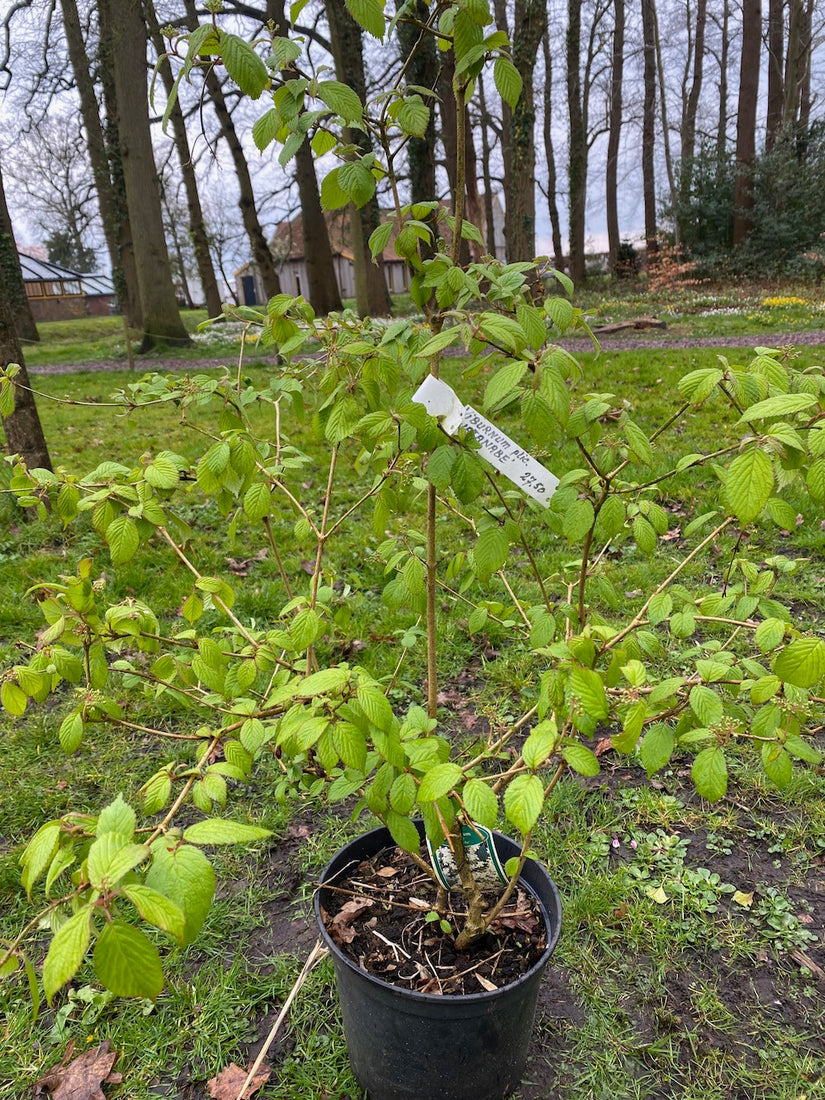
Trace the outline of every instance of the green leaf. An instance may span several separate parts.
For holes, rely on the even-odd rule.
[[[592,718],[599,719],[604,719],[608,717],[609,709],[603,683],[599,674],[592,670],[579,667],[574,667],[571,676],[571,688],[574,695],[578,700],[585,714]]]
[[[641,742],[639,749],[640,757],[649,777],[666,765],[670,760],[675,744],[673,729],[664,723],[657,723],[648,729]]]
[[[623,529],[626,519],[626,509],[623,501],[618,495],[612,495],[605,500],[598,514],[599,531],[607,538],[614,538]]]
[[[347,8],[355,21],[365,30],[375,38],[383,39],[385,30],[384,7],[382,0],[345,0]]]
[[[143,884],[133,883],[122,886],[122,892],[135,906],[142,918],[149,923],[172,935],[179,942],[183,945],[185,929],[185,917],[182,909],[163,894]]]
[[[825,641],[812,637],[803,637],[792,642],[779,653],[773,663],[773,672],[784,682],[792,684],[797,687],[806,688],[812,687],[820,681],[825,674]]]
[[[8,680],[5,681],[0,689],[0,701],[6,711],[16,717],[20,717],[25,713],[27,702],[27,696],[15,682]]]
[[[258,99],[269,83],[269,73],[263,61],[246,41],[235,35],[222,32],[221,37],[221,54],[227,73],[243,92],[253,99]]]
[[[514,360],[505,363],[493,376],[486,386],[483,404],[486,411],[497,406],[501,408],[519,394],[518,386],[527,370],[527,363],[522,360]]]
[[[558,735],[556,724],[550,720],[545,720],[537,725],[530,733],[522,749],[522,756],[527,767],[534,770],[542,766],[550,755],[554,752]]]
[[[191,844],[200,845],[219,845],[224,844],[247,843],[264,839],[272,835],[270,830],[258,826],[254,826],[232,820],[210,818],[193,824],[184,831],[184,839]]]
[[[454,763],[447,762],[437,764],[424,775],[418,791],[418,799],[419,803],[434,801],[448,794],[461,779],[463,774],[460,766]]]
[[[171,900],[185,913],[183,944],[189,944],[195,939],[202,926],[210,907],[215,887],[215,876],[213,868],[206,856],[196,847],[186,844],[177,844],[172,840],[163,838],[153,847],[153,862],[146,876],[145,883]]]
[[[346,206],[350,200],[348,195],[340,186],[339,179],[340,167],[336,167],[329,172],[322,181],[320,197],[322,207],[327,210],[334,210]]]
[[[135,524],[127,515],[121,515],[114,519],[106,528],[105,537],[109,547],[111,560],[113,565],[120,565],[129,561],[135,555],[140,543],[140,538]]]
[[[690,693],[690,706],[702,726],[710,727],[720,722],[723,715],[723,706],[722,701],[715,691],[699,683],[693,687]]]
[[[683,398],[697,404],[709,396],[724,376],[723,371],[717,368],[703,368],[691,372],[680,380],[678,384],[679,392]]]
[[[496,795],[488,784],[479,779],[471,779],[466,784],[462,792],[462,796],[467,812],[472,820],[489,828],[494,828],[498,817],[498,800]]]
[[[763,742],[761,749],[761,753],[763,768],[769,780],[777,787],[784,788],[789,784],[792,778],[792,760],[782,745],[776,742]]]
[[[395,841],[403,850],[414,853],[418,853],[420,848],[420,839],[417,829],[410,819],[390,808],[385,815],[386,825]]]
[[[784,417],[806,409],[817,404],[817,399],[809,394],[797,393],[793,394],[787,393],[774,396],[750,406],[743,414],[739,422],[743,423],[777,417]]]
[[[785,748],[788,753],[795,758],[817,766],[822,763],[823,755],[812,742],[797,735],[789,735],[786,739],[785,744]]]
[[[449,444],[442,444],[434,450],[427,461],[426,472],[427,477],[437,490],[443,491],[450,485],[452,468],[456,458],[456,450]]]
[[[719,746],[713,746],[702,750],[696,757],[692,765],[691,774],[698,793],[704,798],[712,802],[717,801],[724,796],[727,788],[727,767],[724,752]]]
[[[116,799],[105,807],[101,812],[98,818],[96,834],[99,837],[107,833],[115,833],[123,836],[130,841],[136,827],[136,815],[134,811],[119,794]]]
[[[393,226],[393,222],[384,222],[375,229],[371,234],[369,238],[369,246],[373,260],[383,253],[389,242],[392,234]]]
[[[297,696],[309,698],[319,695],[338,691],[350,681],[351,673],[348,668],[340,667],[333,667],[322,670],[307,677],[297,685],[295,692]]]
[[[470,503],[477,498],[483,486],[484,480],[483,468],[475,455],[468,451],[462,450],[457,454],[452,467],[452,488],[457,498],[463,503]]]
[[[430,118],[430,111],[419,94],[406,95],[396,114],[396,120],[401,128],[405,135],[424,138],[428,129]]]
[[[360,207],[366,204],[372,197],[375,191],[376,181],[372,173],[359,161],[353,161],[343,164],[338,171],[338,186],[355,205]]]
[[[517,775],[506,788],[504,794],[504,807],[506,817],[523,835],[530,831],[537,821],[544,803],[544,790],[542,782],[537,775]]]
[[[83,960],[90,941],[91,933],[92,908],[88,904],[72,916],[58,929],[49,948],[43,967],[43,983],[47,999],[50,1004],[54,993],[75,975]]]
[[[754,447],[735,458],[725,474],[725,489],[728,502],[736,517],[744,525],[750,523],[760,514],[767,503],[773,489],[774,479],[773,470],[770,459],[761,451]]]
[[[156,948],[140,930],[120,920],[114,920],[107,924],[97,941],[94,953],[94,966],[97,977],[105,987],[118,996],[156,999],[163,986],[163,974],[159,955]]]
[[[33,887],[45,870],[58,850],[61,827],[59,821],[50,821],[41,826],[29,842],[20,859],[23,870],[21,876],[21,882],[30,898]]]
[[[145,480],[155,488],[166,489],[172,489],[178,485],[180,474],[177,465],[168,452],[161,452],[146,467],[144,473]]]
[[[562,532],[570,543],[578,542],[587,534],[594,522],[595,514],[592,503],[586,499],[578,499],[573,501],[565,513],[562,523]]]
[[[393,782],[389,795],[390,806],[398,813],[404,815],[409,813],[416,801],[417,787],[414,777],[408,772],[402,772]]]
[[[651,598],[648,609],[648,616],[651,624],[655,625],[665,620],[670,614],[672,610],[673,604],[670,594],[666,593],[659,593]]]
[[[251,522],[257,522],[269,515],[271,508],[271,495],[269,486],[263,483],[257,483],[250,486],[244,495],[243,508],[246,515]]]
[[[473,559],[477,574],[483,579],[487,579],[495,572],[502,568],[506,560],[509,547],[509,541],[505,529],[500,526],[487,528],[480,533],[473,550]]]
[[[497,91],[503,100],[508,103],[511,108],[515,108],[521,95],[523,84],[521,76],[512,61],[503,56],[499,56],[494,63],[494,80]]]
[[[67,755],[71,755],[79,748],[82,741],[84,730],[84,725],[80,712],[75,712],[65,717],[58,730],[58,736],[62,749]]]
[[[336,80],[319,81],[317,92],[320,99],[347,123],[360,123],[362,119],[362,105],[356,92],[349,86]]]
[[[630,450],[643,465],[651,465],[653,461],[653,450],[646,434],[632,421],[628,420],[624,426],[624,433]]]
[[[328,441],[334,445],[339,443],[348,438],[354,433],[360,419],[361,411],[355,398],[349,393],[338,398],[332,407],[325,428],[325,435]]]
[[[571,743],[564,746],[561,751],[564,759],[571,769],[582,775],[591,777],[597,775],[600,769],[598,760],[593,752],[580,743]]]
[[[279,112],[274,108],[270,108],[252,124],[252,138],[259,151],[263,152],[274,140],[281,126],[281,120]]]

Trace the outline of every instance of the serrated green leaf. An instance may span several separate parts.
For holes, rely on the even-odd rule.
[[[91,937],[92,908],[88,904],[72,916],[59,928],[50,945],[43,967],[43,983],[47,999],[50,1004],[54,993],[75,975],[85,956]]]
[[[782,681],[801,688],[811,688],[825,676],[825,641],[812,637],[803,637],[793,641],[778,654],[773,663],[773,671]]]
[[[671,596],[667,593],[659,593],[651,598],[648,608],[648,617],[651,623],[655,625],[665,620],[670,614],[672,610],[673,604]]]
[[[382,0],[345,0],[347,8],[355,21],[365,30],[375,38],[384,39],[385,25]]]
[[[352,161],[344,164],[338,169],[338,185],[350,200],[360,207],[366,204],[372,197],[375,191],[376,181],[374,175],[359,161]]]
[[[664,723],[656,723],[648,729],[643,738],[639,747],[640,757],[649,777],[666,765],[670,761],[675,744],[673,729]]]
[[[467,812],[472,820],[489,828],[493,828],[497,822],[498,814],[498,800],[496,795],[488,784],[479,779],[471,779],[465,785],[462,796]]]
[[[244,495],[243,508],[248,519],[252,522],[257,522],[269,515],[271,508],[271,495],[269,486],[263,483],[257,483],[250,486]]]
[[[243,92],[253,99],[258,99],[269,83],[269,74],[265,64],[252,47],[243,39],[235,35],[224,32],[220,35],[221,54],[227,73]]]
[[[113,565],[121,565],[131,560],[139,547],[140,539],[135,523],[127,515],[122,515],[115,518],[106,528],[105,537],[109,547],[111,560]]]
[[[787,737],[785,743],[785,748],[788,753],[795,758],[817,766],[822,763],[823,755],[815,745],[809,740],[804,739],[797,735],[792,734]]]
[[[792,778],[792,760],[782,745],[777,742],[763,742],[761,749],[761,753],[763,768],[769,780],[781,789],[787,786]]]
[[[95,945],[94,960],[95,973],[102,985],[118,996],[156,999],[163,986],[163,974],[158,950],[140,930],[120,920],[114,920],[106,924]]]
[[[565,745],[561,750],[563,758],[571,769],[582,775],[591,777],[597,775],[600,769],[598,760],[593,752],[580,743],[571,743]]]
[[[356,92],[346,84],[335,80],[320,81],[317,87],[318,97],[333,111],[347,123],[360,123],[362,119],[362,105]]]
[[[753,446],[735,459],[725,473],[724,484],[728,502],[737,519],[744,525],[750,523],[758,517],[767,503],[774,485],[773,469],[769,457]]]
[[[562,523],[562,532],[570,543],[578,542],[587,534],[594,522],[595,514],[592,503],[586,499],[575,499],[565,512]]]
[[[724,796],[727,788],[727,767],[724,751],[718,746],[712,746],[702,750],[696,757],[691,768],[691,774],[698,793],[704,798],[712,802],[717,801]]]
[[[437,764],[426,773],[423,778],[418,790],[418,799],[419,803],[434,801],[447,795],[462,778],[462,770],[459,765],[449,762]]]
[[[710,727],[720,722],[723,715],[723,706],[722,701],[715,691],[699,683],[693,687],[690,693],[690,704],[692,710],[703,726]]]
[[[503,56],[499,56],[494,63],[494,80],[496,88],[500,96],[511,108],[515,108],[522,93],[523,83],[521,76],[512,61]]]
[[[29,898],[34,885],[49,865],[58,850],[61,827],[59,821],[51,821],[42,825],[28,843],[20,859],[23,870],[21,876],[21,881]]]
[[[185,917],[182,909],[163,894],[143,884],[133,883],[122,886],[122,892],[134,905],[143,919],[171,935],[182,944],[185,930]]]
[[[394,781],[389,793],[390,807],[399,814],[404,815],[409,813],[415,803],[417,791],[417,786],[413,777],[409,772],[402,772]]]
[[[522,749],[522,758],[529,769],[534,770],[542,766],[555,749],[558,733],[555,722],[546,720],[537,725],[530,733]]]
[[[65,717],[58,730],[58,735],[61,747],[67,755],[71,755],[81,746],[84,730],[84,725],[80,712],[75,712]]]
[[[6,680],[0,689],[0,700],[4,709],[9,713],[16,717],[20,717],[25,713],[27,702],[27,697],[24,691],[13,681]]]
[[[502,526],[488,527],[480,533],[473,550],[473,559],[476,571],[482,579],[486,579],[504,566],[509,548],[509,540],[505,530]]]
[[[385,815],[386,825],[397,845],[407,852],[418,853],[420,848],[420,839],[417,829],[410,819],[390,808]]]
[[[369,238],[369,244],[371,255],[374,260],[383,253],[389,242],[392,234],[393,226],[393,222],[384,222],[375,229],[371,234]]]
[[[340,187],[339,179],[340,167],[335,167],[323,178],[320,195],[322,208],[328,210],[339,209],[347,205],[350,200],[348,194]]]
[[[271,835],[271,831],[261,827],[224,819],[212,818],[197,822],[185,829],[183,836],[188,843],[196,845],[216,845],[242,843],[248,843],[266,838]]]
[[[592,718],[599,719],[607,718],[609,710],[606,694],[602,680],[598,673],[589,669],[575,667],[571,674],[571,689],[574,695],[578,700],[585,714]]]
[[[210,907],[215,887],[215,873],[207,857],[196,847],[186,844],[177,844],[173,841],[162,839],[153,847],[153,862],[146,876],[145,883],[171,900],[184,912],[185,920],[183,943],[188,945],[195,939],[202,926]]]
[[[740,423],[749,422],[777,417],[785,417],[809,408],[817,403],[817,399],[809,394],[797,393],[793,394],[788,393],[776,395],[753,405],[746,409],[741,418]]]
[[[538,819],[544,803],[544,790],[542,782],[537,775],[518,775],[504,790],[504,808],[507,819],[524,835],[532,829]]]

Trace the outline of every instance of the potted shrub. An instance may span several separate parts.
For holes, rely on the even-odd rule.
[[[787,783],[794,760],[817,763],[821,756],[806,731],[825,672],[825,640],[799,630],[773,590],[799,563],[748,551],[747,530],[764,516],[782,529],[796,523],[788,493],[825,499],[825,381],[820,371],[801,372],[785,350],[758,349],[750,364],[695,370],[679,381],[674,410],[656,427],[638,425],[621,397],[580,390],[581,368],[557,341],[585,321],[569,300],[570,280],[540,264],[462,258],[462,241],[482,242],[463,214],[462,154],[458,159],[455,209],[401,198],[398,150],[427,131],[428,89],[407,86],[402,62],[397,84],[366,104],[345,84],[302,67],[300,41],[279,35],[266,44],[268,60],[213,21],[186,38],[179,81],[195,66],[221,59],[244,92],[269,98],[254,135],[262,149],[277,140],[286,163],[305,139],[340,160],[323,179],[322,198],[331,207],[370,201],[379,180],[388,180],[394,211],[369,239],[375,257],[389,245],[411,266],[411,296],[424,317],[378,323],[349,313],[318,319],[304,298],[278,294],[264,309],[226,310],[280,355],[282,365],[264,387],[252,387],[240,369],[221,378],[149,376],[130,385],[120,398],[126,409],[173,401],[209,440],[197,464],[167,450],[146,456],[136,468],[106,461],[84,478],[15,467],[11,484],[23,506],[51,506],[67,525],[87,515],[108,546],[112,569],[127,563],[147,539],[166,546],[193,580],[180,631],[164,631],[151,605],[133,598],[110,603],[85,559],[74,574],[38,587],[48,627],[36,654],[4,674],[2,705],[15,716],[69,684],[73,696],[58,733],[70,753],[99,721],[130,729],[122,695],[148,691],[191,716],[193,757],[173,757],[144,782],[142,811],[155,819],[139,834],[136,811],[118,798],[95,818],[72,814],[43,826],[25,851],[23,882],[29,893],[43,879],[56,930],[42,975],[49,998],[77,972],[93,939],[98,978],[116,993],[155,997],[163,978],[157,950],[119,911],[124,905],[186,944],[198,933],[211,899],[215,878],[202,846],[262,837],[262,830],[211,816],[181,827],[182,807],[213,813],[262,760],[277,761],[276,798],[294,790],[368,811],[437,892],[422,919],[464,953],[494,929],[521,882],[532,888],[543,908],[545,944],[524,980],[460,995],[412,991],[402,1002],[420,1007],[420,1026],[401,1008],[402,1073],[365,1082],[374,1096],[423,1095],[421,1080],[404,1073],[412,1042],[431,1096],[498,1096],[513,1088],[522,1069],[540,975],[560,930],[557,894],[531,856],[531,835],[563,772],[598,773],[593,737],[603,729],[617,752],[637,755],[651,776],[679,752],[694,753],[691,772],[699,794],[712,801],[725,794],[730,747],[753,744],[772,782]],[[525,653],[529,702],[521,716],[483,740],[453,743],[438,724],[440,600],[466,613],[469,634],[493,629]],[[270,623],[237,612],[233,585],[198,568],[197,539],[178,509],[191,493],[204,494],[233,527],[261,536],[282,576],[284,602]],[[333,574],[331,546],[352,524],[371,525],[385,577],[384,603],[411,612],[395,673],[378,676],[352,643],[352,579]],[[491,60],[499,93],[515,105],[521,82],[484,2],[434,6],[418,29],[452,50],[459,155],[467,100],[482,67]],[[698,404],[720,401],[728,437],[710,454],[691,450],[663,466],[660,446]],[[684,542],[668,543],[667,487],[681,490],[698,472],[718,480],[718,507],[681,523]],[[629,607],[611,585],[608,548],[668,559]],[[449,348],[469,352],[472,373],[486,378],[481,415],[439,377]],[[419,639],[425,622],[427,697],[394,704],[398,670]],[[504,881],[492,892],[478,874],[474,839],[504,821],[519,840],[496,839]],[[293,447],[284,428],[290,415],[308,415],[326,452],[325,468],[310,482],[306,470],[318,460]],[[441,866],[448,852],[466,907],[457,914],[421,841],[424,833]],[[561,572],[548,577],[537,533],[549,531],[571,549]],[[333,859],[315,909],[327,908],[340,866],[374,853],[360,847]],[[377,39],[385,34],[382,6],[350,4],[353,16]],[[451,1027],[457,1050],[434,1047],[448,1003],[468,1022]],[[506,1046],[479,1070],[475,1042],[501,1032]],[[283,563],[296,546],[307,564],[307,586],[299,590]],[[391,985],[374,981],[369,1021],[384,1020]],[[32,919],[0,961],[6,972],[18,966]],[[364,1031],[353,1040],[356,1071],[365,1077]],[[704,574],[695,565],[719,547],[724,562]],[[341,956],[335,962],[344,988],[357,970]],[[487,1023],[492,1016],[522,1024],[518,1035]],[[13,399],[13,370],[3,376],[0,402]],[[565,444],[579,456],[575,465],[555,466]],[[354,129],[373,134],[369,151],[351,140]],[[512,439],[499,423],[518,412]]]

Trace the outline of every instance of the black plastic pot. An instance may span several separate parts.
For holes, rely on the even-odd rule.
[[[371,1100],[499,1100],[517,1088],[525,1067],[541,978],[560,934],[561,906],[557,889],[544,867],[529,859],[522,874],[522,882],[540,901],[546,928],[546,950],[534,966],[516,981],[493,991],[455,996],[426,994],[396,987],[368,974],[347,957],[326,933],[320,907],[329,905],[332,893],[322,887],[315,893],[315,913],[321,933],[333,959],[349,1057],[356,1078]],[[387,829],[381,827],[358,838],[340,850],[323,871],[322,884],[394,843]],[[520,852],[519,844],[495,832],[496,846],[503,862]],[[416,823],[422,836],[424,824]]]

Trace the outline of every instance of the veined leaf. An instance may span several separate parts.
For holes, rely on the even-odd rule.
[[[163,974],[159,955],[156,948],[140,930],[120,920],[114,920],[107,924],[97,941],[94,953],[94,964],[97,977],[105,987],[119,996],[155,999],[163,986]]]
[[[504,795],[504,805],[506,817],[523,834],[529,832],[538,820],[544,801],[544,790],[542,782],[537,775],[519,775],[506,787]]]

